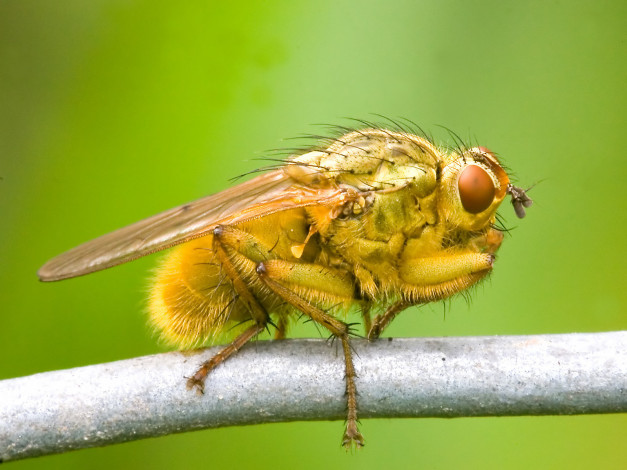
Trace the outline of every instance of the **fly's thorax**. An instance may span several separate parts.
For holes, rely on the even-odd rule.
[[[344,185],[352,186],[360,191],[394,190],[412,184],[419,188],[422,193],[430,193],[436,183],[436,171],[440,153],[430,142],[419,137],[397,132],[375,129],[367,129],[360,131],[352,132],[334,140],[333,144],[326,148],[292,158],[285,170],[292,178],[308,186],[321,188]]]
[[[453,226],[463,230],[476,231],[487,227],[494,219],[496,211],[506,195],[509,178],[493,154],[483,148],[477,147],[458,153],[451,154],[443,162],[439,203],[439,211],[441,219]]]
[[[361,216],[360,221],[363,227],[365,237],[369,239],[385,241],[398,234],[402,234],[407,238],[414,236],[421,231],[425,225],[435,223],[437,217],[436,208],[436,193],[432,187],[430,194],[425,194],[424,187],[418,187],[414,185],[410,185],[401,189],[389,192],[383,191],[376,193],[371,207]]]
[[[247,249],[242,243],[238,249],[249,259],[258,262],[276,258],[293,261],[309,261],[316,256],[317,244],[309,241],[309,226],[305,209],[300,208],[280,212],[238,224],[237,228],[247,233],[253,241]]]

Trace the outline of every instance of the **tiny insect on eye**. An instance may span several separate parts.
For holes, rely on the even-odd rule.
[[[458,187],[460,199],[465,210],[473,215],[484,211],[491,205],[495,197],[496,189],[492,179],[485,169],[477,165],[468,165],[461,173],[458,180]]]

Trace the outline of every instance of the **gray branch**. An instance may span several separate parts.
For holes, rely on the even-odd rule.
[[[216,352],[216,348],[190,353],[174,352],[0,381],[0,458],[6,461],[204,428],[296,420],[343,420],[345,411],[344,370],[341,347],[321,340],[287,340],[252,343],[209,375],[203,396],[186,389],[184,377],[192,375],[201,362]],[[471,337],[380,340],[370,344],[361,340],[354,341],[360,418],[483,416],[612,413],[627,411],[627,332],[500,337]]]

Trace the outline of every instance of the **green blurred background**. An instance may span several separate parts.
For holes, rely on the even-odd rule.
[[[228,179],[264,164],[255,160],[268,149],[294,144],[280,139],[318,130],[312,123],[346,123],[343,116],[371,118],[373,113],[412,118],[445,142],[452,143],[439,123],[500,153],[523,187],[541,181],[530,194],[536,200],[526,219],[517,221],[508,203],[500,210],[514,230],[504,243],[492,278],[477,289],[470,304],[455,299],[444,317],[442,304],[406,311],[387,332],[393,336],[440,336],[587,332],[627,329],[625,155],[627,3],[623,2],[373,1],[160,2],[103,0],[54,2],[4,0],[0,10],[0,379],[121,359],[162,351],[145,324],[143,309],[147,274],[156,261],[153,256],[98,274],[54,284],[39,284],[34,273],[45,260],[82,242],[155,213],[227,187]],[[627,461],[625,415],[601,416],[452,419],[365,420],[361,425],[368,446],[352,456],[339,447],[342,423],[289,423],[201,431],[20,462],[14,468],[336,468],[546,468],[624,468]],[[317,331],[301,326],[295,336],[317,336]]]

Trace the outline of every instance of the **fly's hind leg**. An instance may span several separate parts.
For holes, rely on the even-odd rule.
[[[265,329],[265,325],[261,324],[255,324],[247,329],[235,338],[232,343],[225,347],[210,359],[204,362],[198,370],[187,381],[187,389],[196,388],[199,393],[204,393],[204,382],[209,373],[216,367],[235,353],[249,341],[260,333]]]
[[[226,226],[217,226],[213,232],[213,249],[226,275],[231,282],[239,300],[245,303],[255,324],[248,328],[238,336],[227,346],[210,359],[204,362],[194,375],[187,380],[187,389],[197,388],[198,392],[203,393],[205,379],[212,370],[235,353],[249,341],[264,330],[269,320],[269,316],[247,285],[241,274],[235,267],[235,256],[245,257],[233,248],[239,240],[235,240],[236,237],[241,236],[241,232]]]
[[[296,264],[280,260],[271,260],[257,264],[257,272],[262,282],[275,294],[286,302],[299,310],[318,324],[326,328],[330,333],[341,341],[345,360],[345,373],[347,404],[347,411],[346,428],[342,443],[346,448],[350,448],[354,443],[358,448],[364,445],[363,437],[358,429],[357,416],[357,397],[355,381],[356,377],[349,337],[350,333],[349,325],[318,308],[302,297],[305,291],[317,290],[322,296],[327,295],[347,301],[351,300],[354,290],[352,282],[331,270],[317,265],[300,263]]]

